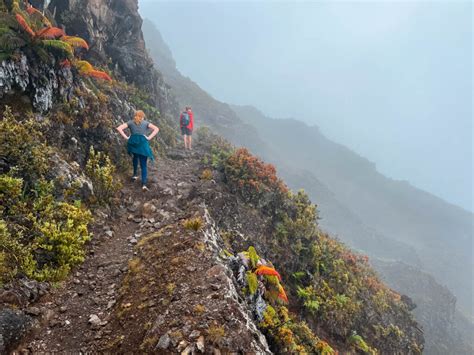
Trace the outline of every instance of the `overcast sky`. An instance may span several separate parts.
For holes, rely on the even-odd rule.
[[[470,1],[410,1],[353,1],[349,2],[333,1],[308,2],[242,1],[187,2],[173,1],[140,0],[141,14],[155,23],[173,52],[179,70],[218,99],[229,103],[254,105],[271,117],[293,117],[319,126],[328,137],[347,146],[376,163],[379,171],[391,177],[408,181],[449,201],[472,211],[473,152],[472,91],[472,5]]]

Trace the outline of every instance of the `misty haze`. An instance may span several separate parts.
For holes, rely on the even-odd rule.
[[[75,353],[149,354],[389,354],[474,355],[473,173],[472,2],[459,0],[285,1],[261,0],[222,1],[115,0],[0,0],[0,354]]]
[[[159,23],[159,29],[172,50],[178,69],[218,99],[228,103],[255,106],[271,117],[297,119],[321,128],[323,133],[376,163],[379,171],[396,179],[405,180],[472,212],[472,28],[472,2],[417,1],[319,2],[166,2],[145,0],[140,3],[143,16]],[[178,26],[183,20],[189,27]]]

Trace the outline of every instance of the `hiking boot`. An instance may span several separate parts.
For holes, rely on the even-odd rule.
[[[143,192],[148,191],[149,191],[149,188],[147,186],[143,185],[142,187],[142,191],[145,191]]]

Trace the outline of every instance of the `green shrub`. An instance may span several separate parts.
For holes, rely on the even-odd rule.
[[[4,220],[0,220],[0,286],[4,283],[10,281],[15,278],[16,275],[21,272],[26,274],[30,274],[34,271],[35,265],[30,248],[31,247],[22,245],[19,239],[21,239],[21,234],[16,237],[11,235]]]
[[[320,340],[308,326],[305,322],[298,321],[295,317],[289,313],[287,308],[283,306],[275,308],[268,305],[263,314],[263,320],[259,323],[259,327],[267,337],[271,346],[271,349],[276,353],[307,354],[335,354],[334,350],[327,343]]]
[[[87,162],[85,172],[91,181],[93,185],[94,192],[91,203],[101,205],[109,204],[110,200],[121,187],[120,183],[114,179],[115,167],[107,155],[101,152],[96,152],[91,145],[89,152],[89,158]]]
[[[53,195],[53,181],[40,180],[29,194],[21,195],[23,180],[6,175],[0,175],[0,196],[7,197],[1,210],[0,243],[0,279],[4,282],[12,279],[20,273],[39,280],[48,280],[57,281],[65,277],[71,267],[83,261],[84,257],[83,245],[89,238],[87,227],[92,220],[91,213],[81,206],[79,202],[72,204],[56,201]]]
[[[38,124],[31,118],[21,121],[14,117],[9,107],[6,107],[3,116],[3,120],[0,120],[0,155],[3,161],[0,167],[0,173],[4,174],[9,173],[14,176],[22,178],[26,189],[30,189],[38,179],[40,179],[48,171],[48,158],[50,153],[50,149],[45,143]]]
[[[258,284],[257,275],[254,273],[250,271],[247,271],[246,276],[246,277],[248,288],[250,295],[251,295],[255,294],[258,288]]]
[[[366,354],[372,355],[376,355],[377,353],[374,349],[367,345],[365,341],[361,336],[356,333],[355,333],[348,338],[348,343],[354,347],[357,350],[361,351]]]
[[[44,183],[43,188],[38,198],[34,201],[33,208],[35,215],[30,217],[32,224],[32,229],[37,236],[33,241],[32,246],[37,256],[37,268],[31,276],[39,280],[60,280],[64,278],[73,266],[77,265],[84,261],[84,243],[90,239],[90,235],[88,231],[88,225],[92,220],[92,216],[89,210],[83,208],[79,202],[72,204],[61,202],[56,202],[51,193],[52,188],[51,184]]]

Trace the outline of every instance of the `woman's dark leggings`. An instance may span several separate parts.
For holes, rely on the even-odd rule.
[[[138,162],[140,162],[141,174],[141,179],[142,185],[146,185],[147,179],[147,161],[148,157],[146,156],[141,155],[137,154],[133,154],[133,175],[137,177],[138,169]]]

